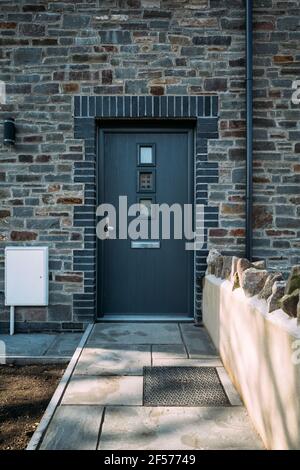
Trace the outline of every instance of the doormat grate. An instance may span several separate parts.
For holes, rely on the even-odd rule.
[[[210,406],[214,407],[221,406],[229,406],[230,403],[221,383],[218,376],[216,369],[212,367],[144,367],[144,379],[143,383],[144,401],[144,406]]]

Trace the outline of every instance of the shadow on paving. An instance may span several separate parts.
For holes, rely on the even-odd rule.
[[[153,362],[153,348],[162,346],[168,351],[170,362],[172,366],[172,345],[177,351],[183,347],[187,357],[181,360],[186,366],[198,357],[200,365],[202,358],[219,358],[204,328],[196,328],[191,324],[166,324],[100,323],[95,325],[72,376],[61,402],[49,426],[40,449],[92,449],[113,450],[146,449],[156,450],[165,449],[263,449],[262,444],[252,427],[244,406],[209,406],[205,407],[173,406],[143,406],[143,375],[123,375],[130,365],[134,373]],[[142,359],[148,363],[139,363],[139,346],[143,346],[141,350],[147,355]],[[205,392],[210,393],[208,382],[204,386]],[[169,392],[172,393],[172,384],[168,384]],[[117,375],[109,375],[117,371]],[[151,346],[149,350],[144,346]]]

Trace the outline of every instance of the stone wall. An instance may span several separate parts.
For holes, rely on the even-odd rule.
[[[269,259],[269,265],[288,272],[291,265],[299,263],[300,195],[299,189],[300,175],[299,157],[300,149],[300,105],[291,104],[292,82],[300,77],[299,57],[300,47],[300,6],[298,1],[281,1],[263,2],[256,1],[254,6],[266,4],[266,10],[260,15],[255,11],[256,30],[254,37],[254,91],[255,95],[254,104],[254,256]]]
[[[117,95],[181,96],[214,95],[219,96],[219,137],[202,143],[196,150],[200,164],[204,147],[212,167],[206,169],[206,181],[198,180],[196,188],[198,197],[219,213],[219,222],[208,229],[208,245],[242,255],[244,250],[245,136],[245,61],[244,0],[89,0],[83,1],[1,0],[0,25],[0,79],[7,83],[7,104],[0,109],[0,125],[6,116],[16,117],[17,141],[14,148],[0,147],[1,242],[3,247],[8,243],[47,244],[50,248],[50,308],[17,308],[18,328],[44,329],[81,328],[91,317],[82,317],[73,310],[73,301],[94,311],[95,286],[92,279],[84,279],[84,268],[80,269],[79,256],[84,256],[84,237],[89,237],[90,248],[95,242],[93,235],[73,218],[86,204],[95,204],[95,194],[88,186],[91,180],[90,170],[80,164],[86,163],[85,141],[74,137],[74,95],[98,96]],[[291,83],[297,76],[297,62],[299,54],[299,23],[300,11],[297,0],[286,2],[275,0],[254,1],[255,59],[255,257],[270,257],[274,265],[285,267],[296,262],[299,242],[299,203],[297,154],[300,150],[299,107],[291,104]],[[205,252],[198,258],[197,273],[205,271]],[[8,312],[4,307],[2,293],[0,321],[6,321]],[[3,254],[1,260],[1,291],[3,292]],[[218,178],[210,172],[218,167]]]
[[[232,289],[232,284],[227,280],[223,280],[212,275],[206,275],[203,292],[203,321],[220,355],[224,366],[241,397],[246,407],[253,424],[260,435],[267,449],[276,450],[300,449],[300,408],[299,404],[300,382],[300,327],[295,318],[290,318],[280,309],[268,314],[266,302],[255,297],[247,297],[242,288]]]
[[[247,297],[252,297],[257,296],[258,299],[267,301],[267,313],[271,313],[281,308],[290,318],[297,318],[297,321],[300,325],[300,264],[290,268],[290,273],[286,281],[282,272],[267,269],[266,261],[262,260],[251,262],[245,258],[239,258],[235,256],[222,255],[217,249],[211,249],[207,259],[207,274],[216,276],[218,278],[229,281],[232,286],[232,292],[236,289],[241,288]]]

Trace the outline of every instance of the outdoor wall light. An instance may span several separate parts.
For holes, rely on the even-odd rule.
[[[3,141],[5,145],[14,145],[15,143],[15,122],[13,118],[6,118],[4,122],[4,141]]]

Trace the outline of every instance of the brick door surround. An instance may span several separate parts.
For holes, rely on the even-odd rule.
[[[86,323],[96,318],[96,193],[97,129],[103,120],[110,119],[143,120],[160,119],[165,121],[176,120],[194,120],[195,126],[195,179],[194,183],[195,193],[195,203],[204,205],[204,223],[205,243],[202,249],[195,253],[195,321],[201,321],[201,304],[202,292],[200,280],[206,270],[207,242],[207,230],[218,226],[219,212],[218,207],[208,205],[208,185],[218,183],[218,162],[209,161],[208,154],[208,139],[218,139],[218,96],[214,95],[198,96],[126,96],[105,96],[74,96],[74,137],[85,141],[85,152],[82,161],[74,162],[74,183],[84,184],[84,205],[74,207],[74,226],[84,228],[84,249],[73,251],[73,270],[83,272],[84,280],[84,292],[73,295],[73,317],[76,321]]]

